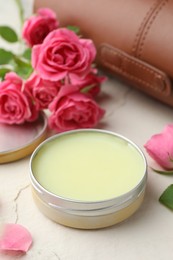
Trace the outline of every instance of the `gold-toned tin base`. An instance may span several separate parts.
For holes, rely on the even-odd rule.
[[[32,153],[37,146],[45,139],[47,130],[47,119],[45,114],[41,113],[38,119],[34,122],[30,123],[26,123],[22,125],[12,125],[0,124],[0,164],[15,161],[24,157]]]
[[[33,189],[33,197],[36,204],[39,210],[46,216],[53,221],[62,225],[74,228],[81,229],[97,229],[104,228],[115,225],[127,219],[135,213],[141,205],[144,197],[144,190],[136,199],[136,200],[126,207],[112,213],[107,214],[103,215],[91,216],[81,216],[73,214],[73,215],[68,213],[64,211],[59,210],[52,207],[39,198],[35,191]]]

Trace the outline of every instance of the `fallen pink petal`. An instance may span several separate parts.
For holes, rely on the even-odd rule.
[[[3,251],[17,251],[24,252],[26,253],[29,249],[32,243],[32,237],[29,231],[24,227],[18,224],[6,224],[2,226],[0,232],[0,250]]]

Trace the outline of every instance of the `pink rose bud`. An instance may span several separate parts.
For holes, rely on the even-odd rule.
[[[50,105],[49,108],[53,114],[49,118],[49,124],[50,128],[58,132],[62,132],[75,129],[84,128],[88,128],[95,127],[103,116],[105,112],[102,108],[101,109],[94,100],[87,96],[76,91],[77,87],[71,85],[67,85],[62,88],[58,95],[53,101]]]
[[[162,133],[154,135],[151,138],[144,146],[149,155],[163,168],[167,170],[169,170],[173,169],[173,123],[172,125],[170,124],[165,127]]]
[[[94,61],[96,53],[95,47],[92,41],[87,39],[80,39],[74,32],[69,30],[65,28],[61,28],[53,31],[49,33],[49,34],[44,40],[42,44],[34,46],[32,52],[32,63],[33,67],[37,72],[41,78],[48,80],[54,81],[58,81],[64,79],[67,75],[72,82],[73,76],[77,77],[83,77],[87,75],[90,71],[92,62]]]
[[[38,44],[42,43],[44,39],[49,33],[50,32],[58,28],[59,24],[59,23],[56,18],[56,14],[51,10],[47,8],[42,8],[40,9],[39,9],[35,16],[31,16],[30,18],[25,21],[22,32],[22,35],[27,44],[31,47],[37,44]]]

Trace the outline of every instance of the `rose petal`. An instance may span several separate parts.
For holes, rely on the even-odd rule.
[[[30,247],[32,243],[32,239],[31,235],[28,230],[24,227],[18,224],[6,224],[1,227],[0,241],[0,250],[5,251],[3,250],[18,251],[27,252]]]
[[[162,167],[167,170],[173,169],[173,125],[169,124],[171,125],[167,125],[161,133],[153,135],[147,142],[144,146],[149,155]]]

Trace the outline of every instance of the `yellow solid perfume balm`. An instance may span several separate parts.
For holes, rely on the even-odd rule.
[[[90,229],[100,228],[110,226],[122,221],[132,215],[140,206],[144,196],[146,181],[146,161],[142,152],[135,144],[120,135],[108,131],[92,129],[77,130],[70,131],[51,137],[38,146],[32,155],[30,162],[30,175],[33,188],[33,194],[36,204],[43,213],[53,220],[64,225],[77,228]]]

